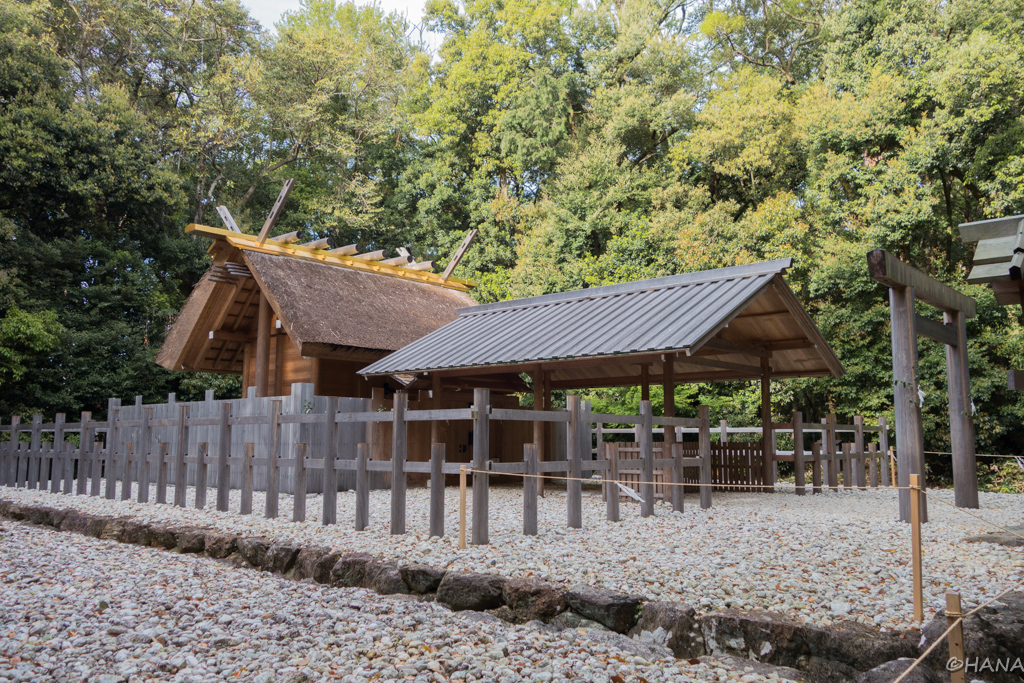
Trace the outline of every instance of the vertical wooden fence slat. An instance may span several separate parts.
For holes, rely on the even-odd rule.
[[[253,466],[252,462],[253,458],[254,443],[244,443],[244,450],[242,472],[241,493],[240,514],[247,515],[252,514],[253,484]]]
[[[152,429],[150,423],[152,415],[152,408],[144,407],[142,411],[142,426],[137,458],[138,487],[137,500],[141,503],[147,503],[149,499],[149,490],[151,457]]]
[[[524,460],[526,477],[523,478],[523,534],[535,536],[538,534],[538,491],[536,474],[538,474],[538,460],[537,443],[524,443]],[[598,440],[598,448],[603,444]]]
[[[848,489],[854,486],[855,473],[852,458],[852,445],[847,442],[842,444],[843,470],[843,487]]]
[[[794,462],[796,495],[805,495],[806,491],[803,433],[802,412],[794,410],[793,417]]]
[[[682,444],[674,439],[669,445],[671,450],[671,457],[673,461],[672,476],[672,493],[673,511],[682,513],[684,510],[684,469],[682,464],[683,452]]]
[[[83,411],[80,416],[81,428],[79,433],[78,466],[76,489],[76,495],[86,495],[92,463],[93,437],[93,429],[90,425],[91,419],[91,412]]]
[[[407,426],[405,415],[408,403],[408,392],[400,391],[393,395],[392,444],[391,510],[390,527],[390,534],[395,535],[404,534],[406,529],[406,510],[407,476],[405,469],[407,450]]]
[[[866,463],[866,453],[864,437],[864,417],[859,415],[854,417],[855,435],[854,451],[858,458],[855,465],[855,477],[854,484],[862,489],[866,487],[865,469]]]
[[[138,440],[137,434],[134,440],[125,444],[124,452],[122,456],[122,485],[120,497],[121,501],[130,500],[131,496],[132,488],[131,463],[136,449],[136,443]]]
[[[637,426],[639,453],[642,464],[641,497],[643,501],[641,505],[641,517],[648,517],[654,514],[655,493],[654,482],[653,430],[651,405],[649,400],[641,400],[639,408],[640,416],[640,421]]]
[[[268,456],[268,475],[265,506],[265,518],[271,519],[278,517],[279,491],[279,466],[278,462],[281,443],[281,426],[279,421],[281,410],[281,400],[273,400],[271,410],[271,430]]]
[[[54,440],[52,448],[52,461],[49,469],[50,483],[50,493],[60,493],[64,472],[65,461],[64,460],[64,444],[66,415],[63,413],[57,413],[55,417],[54,428]]]
[[[308,443],[297,443],[295,451],[295,462],[293,478],[293,499],[292,522],[304,522],[306,518],[306,502],[307,476],[306,459],[308,447]]]
[[[112,400],[108,405],[107,425],[104,454],[103,476],[105,480],[104,491],[104,498],[111,500],[115,499],[117,476],[116,454],[120,437],[119,416],[120,408],[113,407]]]
[[[812,445],[812,494],[820,494],[822,491],[822,467],[820,442],[814,442]]]
[[[336,461],[338,455],[340,430],[336,417],[340,403],[338,397],[328,397],[326,407],[324,422],[325,437],[323,442],[322,497],[323,504],[322,517],[322,525],[332,525],[337,523],[337,502],[338,480]]]
[[[204,509],[206,505],[207,491],[207,468],[208,442],[197,443],[195,486],[195,509]]]
[[[826,419],[824,447],[828,456],[828,485],[833,490],[838,490],[838,463],[835,425],[836,427],[836,419],[834,414],[830,413]]]
[[[166,504],[167,500],[168,470],[169,466],[168,461],[169,449],[170,444],[166,442],[160,442],[158,446],[157,465],[156,492],[156,504]]]
[[[43,458],[41,452],[41,423],[42,419],[41,415],[33,415],[29,449],[29,460],[31,465],[28,482],[28,489],[46,488],[40,484],[42,463]]]
[[[609,465],[606,471],[607,490],[606,511],[608,521],[616,522],[620,521],[619,499],[620,499],[618,484],[619,477],[618,454],[618,449],[616,443],[607,443],[605,448]]]
[[[188,415],[188,405],[179,405],[176,437],[174,506],[187,507],[187,471],[186,456],[189,439],[189,428],[187,423]]]
[[[873,488],[878,486],[877,448],[876,444],[872,443],[868,445],[869,478],[868,485]]]
[[[359,443],[357,447],[356,470],[356,494],[354,527],[356,531],[364,531],[369,523],[369,474],[367,468],[370,447],[369,443]]]
[[[79,462],[80,448],[75,449],[72,443],[62,442],[62,450],[64,462],[63,473],[64,482],[63,491],[66,495],[71,495],[75,493],[75,483],[76,469],[80,468]],[[80,426],[79,431],[79,442],[81,446],[82,431]]]
[[[225,512],[229,510],[230,494],[230,453],[232,433],[232,427],[230,420],[232,413],[232,405],[230,401],[224,401],[221,405],[219,431],[217,474],[217,491],[216,510]]]
[[[490,393],[489,389],[474,389],[474,397],[473,416],[474,424],[473,447],[473,488],[472,543],[476,545],[486,545],[489,541],[488,519],[489,487],[489,476],[485,473],[489,466],[489,452],[490,432],[489,427]]]
[[[569,422],[567,426],[567,447],[566,451],[568,462],[567,493],[567,527],[572,528],[582,528],[582,490],[580,454],[585,446],[589,452],[589,439],[585,445],[583,435],[584,429],[589,430],[588,415],[579,395],[568,395],[567,402],[569,417]]]
[[[888,461],[889,455],[889,439],[886,417],[879,417],[879,449],[881,456],[880,469],[881,467],[881,481],[882,485],[887,487],[891,485],[890,470]]]
[[[431,450],[429,537],[443,537],[445,532],[444,510],[445,506],[445,478],[443,473],[446,451],[446,445],[442,443],[432,443]],[[524,480],[524,486],[532,487],[536,497],[536,484],[534,479]]]
[[[710,434],[710,408],[704,404],[698,408],[698,417],[700,421],[699,434],[699,447],[701,460],[700,497],[700,507],[705,510],[712,507],[711,449]]]
[[[49,480],[48,475],[51,467],[52,451],[52,444],[48,442],[42,442],[38,451],[37,466],[37,470],[41,479],[37,488],[41,491],[47,490]]]

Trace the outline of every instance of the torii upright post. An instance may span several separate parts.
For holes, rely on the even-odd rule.
[[[911,474],[924,475],[923,434],[917,378],[917,336],[922,335],[946,345],[949,380],[949,408],[955,503],[958,507],[978,508],[978,493],[969,376],[966,348],[966,318],[974,316],[976,311],[974,300],[906,264],[883,250],[875,250],[867,254],[870,276],[890,288],[891,323],[899,487],[909,486]],[[916,314],[915,302],[919,299],[944,311],[944,324]],[[911,499],[909,490],[901,488],[899,495],[901,521],[911,521]],[[927,520],[926,508],[922,502],[922,522]]]

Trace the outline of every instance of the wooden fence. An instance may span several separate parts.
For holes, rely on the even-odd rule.
[[[293,493],[292,520],[306,520],[306,493],[323,493],[322,524],[337,524],[337,491],[355,489],[354,527],[360,531],[369,524],[371,473],[390,474],[390,529],[392,534],[405,534],[408,475],[430,475],[430,535],[444,535],[444,479],[468,466],[472,472],[473,502],[472,541],[487,544],[489,479],[493,474],[522,476],[524,534],[537,534],[537,476],[566,479],[567,525],[582,528],[582,483],[598,474],[606,491],[617,490],[625,472],[635,472],[643,517],[653,514],[657,491],[681,512],[684,487],[667,484],[689,482],[699,485],[701,508],[711,507],[712,483],[729,484],[736,475],[722,465],[715,483],[715,453],[740,453],[744,447],[731,444],[712,448],[709,409],[702,405],[697,418],[653,417],[649,401],[641,402],[640,416],[597,414],[577,396],[569,396],[567,411],[539,411],[491,407],[489,390],[476,389],[471,408],[410,411],[407,393],[395,393],[392,411],[372,411],[368,399],[313,397],[310,385],[295,385],[292,396],[215,401],[209,393],[205,401],[125,406],[112,399],[107,421],[94,421],[87,412],[74,424],[58,413],[53,424],[43,424],[39,415],[26,425],[16,417],[0,429],[8,438],[0,444],[0,485],[64,493],[149,502],[151,487],[155,487],[154,502],[186,506],[188,486],[194,487],[194,507],[205,508],[212,488],[216,510],[229,511],[231,490],[240,490],[239,514],[252,514],[254,490],[266,490],[265,517],[277,518],[281,491]],[[500,462],[489,457],[491,421],[550,422],[565,426],[565,460],[538,462],[536,445],[526,444],[521,462]],[[408,432],[411,422],[470,420],[474,437],[469,462],[448,462],[444,444],[433,444],[429,462],[407,461]],[[610,448],[604,458],[592,459],[592,426],[604,424],[634,424],[638,440],[633,450]],[[654,447],[654,427],[696,431],[698,442],[672,443],[669,455]],[[371,425],[390,424],[391,460],[370,459]],[[824,465],[830,482],[837,458],[814,446],[812,459],[818,473]],[[609,520],[618,521],[620,495],[606,495]],[[863,476],[865,459],[846,447],[844,463],[860,462]],[[803,449],[798,448],[794,457],[802,469]],[[846,465],[856,484],[856,466]],[[797,493],[805,493],[800,477]]]

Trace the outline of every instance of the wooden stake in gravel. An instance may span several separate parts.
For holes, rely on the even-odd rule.
[[[271,411],[271,435],[270,450],[268,454],[268,481],[266,493],[265,512],[265,518],[272,519],[278,517],[279,491],[279,462],[281,442],[281,427],[280,422],[281,400],[273,400]]]
[[[175,463],[175,480],[174,503],[177,507],[186,507],[187,468],[186,461],[186,453],[188,445],[189,428],[187,423],[188,411],[188,405],[179,405],[179,419],[177,427]]]
[[[445,483],[443,470],[445,458],[445,451],[446,447],[444,443],[432,443],[431,447],[430,476],[430,497],[429,532],[431,537],[444,537],[444,505]],[[534,480],[530,480],[528,484],[535,486]]]
[[[920,481],[920,474],[910,474],[912,542],[913,598],[915,619],[919,623],[923,622],[923,591],[922,568],[921,532]]]
[[[459,527],[459,550],[466,550],[466,515],[467,481],[467,467],[463,464],[460,468],[460,504]]]
[[[355,531],[364,531],[368,525],[369,515],[369,474],[367,468],[367,462],[369,458],[370,448],[369,443],[359,443],[357,447],[356,474]]]
[[[956,592],[947,592],[946,597],[946,614],[948,626],[952,629],[948,635],[949,661],[952,665],[955,660],[961,664],[957,669],[950,668],[951,683],[966,683],[966,678],[964,666],[965,658],[962,621],[958,621],[963,617],[960,594]]]
[[[538,475],[538,467],[537,444],[527,442],[524,446],[524,461],[527,476],[523,480],[524,507],[523,512],[523,534],[537,536],[538,500],[538,494],[535,475]]]

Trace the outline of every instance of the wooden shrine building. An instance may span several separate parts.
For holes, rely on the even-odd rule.
[[[792,259],[774,261],[560,293],[459,309],[456,320],[359,371],[364,376],[380,379],[397,375],[415,378],[413,385],[444,387],[455,385],[487,387],[523,373],[533,377],[535,408],[551,409],[551,391],[641,385],[644,400],[651,382],[665,387],[665,416],[674,416],[674,386],[679,383],[750,380],[762,382],[762,422],[771,426],[770,379],[842,375],[845,370],[782,277]],[[544,423],[534,423],[534,438],[544,458]]]
[[[293,383],[313,383],[315,395],[370,398],[374,387],[402,387],[401,380],[378,378],[366,382],[357,371],[456,319],[458,309],[475,305],[468,292],[473,283],[429,272],[429,264],[414,263],[407,253],[386,260],[382,251],[358,255],[355,245],[330,250],[324,240],[304,245],[296,244],[296,234],[265,239],[231,230],[189,224],[185,231],[212,239],[213,264],[198,283],[171,326],[156,362],[171,370],[242,375],[244,387],[255,387],[257,396],[287,396]]]

